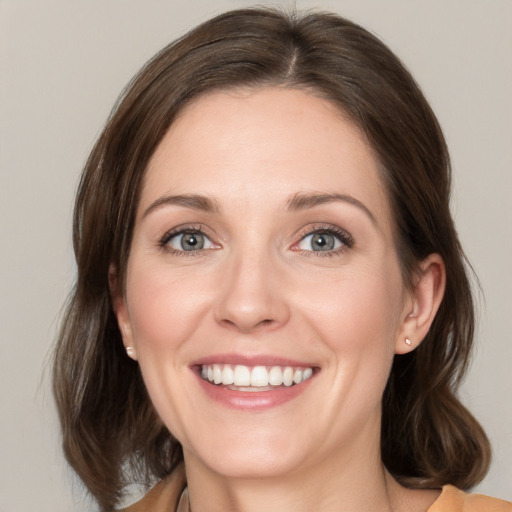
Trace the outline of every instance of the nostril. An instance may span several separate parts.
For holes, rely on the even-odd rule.
[[[271,327],[275,324],[275,320],[273,319],[263,319],[255,325],[255,329],[263,328],[267,328]]]
[[[221,322],[224,326],[237,329],[248,332],[254,330],[258,330],[261,328],[270,327],[276,322],[272,319],[265,319],[256,322],[252,322],[248,324],[243,324],[245,323],[240,321],[236,321],[226,318],[221,320]]]

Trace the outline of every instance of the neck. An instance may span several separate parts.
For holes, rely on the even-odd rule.
[[[389,512],[396,509],[397,491],[400,487],[386,471],[381,461],[377,442],[375,446],[355,447],[343,456],[336,454],[332,457],[323,457],[314,464],[305,465],[294,471],[268,477],[246,478],[220,475],[203,465],[190,454],[185,453],[185,461],[191,510],[205,512],[223,512],[227,510],[237,510],[237,512],[259,512],[263,509],[267,512],[308,512],[312,510],[319,512],[331,512],[335,510],[341,512]]]

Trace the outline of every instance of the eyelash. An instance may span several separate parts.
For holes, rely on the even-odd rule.
[[[193,251],[177,250],[168,245],[171,240],[179,235],[192,234],[200,234],[211,240],[211,237],[207,235],[204,226],[198,225],[187,225],[171,229],[165,233],[158,243],[159,247],[166,252],[176,256],[195,257],[203,255],[207,249]]]
[[[325,234],[333,236],[342,244],[340,248],[327,251],[312,251],[297,249],[296,250],[301,252],[308,257],[332,257],[340,254],[353,247],[355,242],[352,236],[345,230],[336,226],[330,225],[316,225],[308,227],[300,236],[300,241],[293,245],[296,246],[309,236],[316,234]]]
[[[331,225],[315,225],[309,227],[300,234],[299,242],[294,244],[294,248],[309,236],[316,234],[324,234],[333,236],[342,244],[341,247],[334,250],[324,251],[314,251],[304,250],[299,248],[294,250],[302,253],[308,257],[331,257],[339,254],[353,247],[354,243],[353,237],[346,231],[338,227]],[[188,225],[171,229],[163,235],[158,244],[161,249],[169,253],[177,256],[196,257],[204,254],[208,249],[202,249],[194,251],[177,250],[170,247],[169,242],[174,238],[180,235],[191,234],[201,234],[211,241],[211,237],[207,234],[204,226],[198,225]]]

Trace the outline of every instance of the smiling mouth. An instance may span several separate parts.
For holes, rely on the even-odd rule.
[[[273,366],[253,366],[222,364],[209,364],[200,366],[200,375],[202,379],[214,385],[226,387],[233,390],[250,392],[259,391],[270,391],[278,388],[295,386],[311,378],[315,372],[315,368],[311,367]]]

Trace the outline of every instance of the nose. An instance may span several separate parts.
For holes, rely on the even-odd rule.
[[[223,325],[243,333],[250,333],[267,329],[272,330],[286,324],[289,318],[290,312],[283,284],[283,273],[268,254],[241,254],[233,256],[222,279],[222,283],[215,310],[216,321]]]

